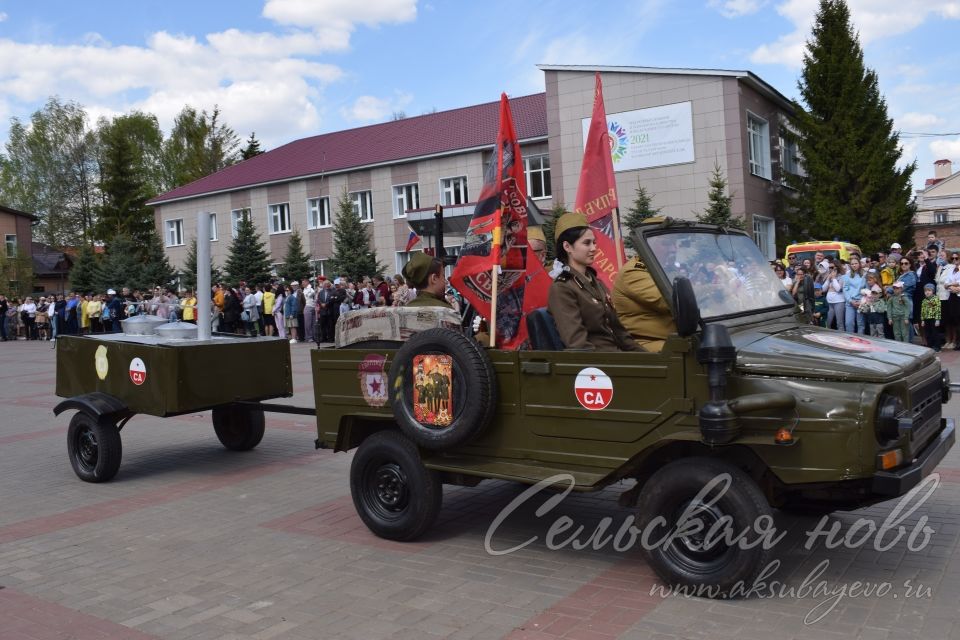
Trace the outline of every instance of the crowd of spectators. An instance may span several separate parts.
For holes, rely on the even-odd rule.
[[[254,284],[241,283],[237,286],[216,283],[209,294],[213,332],[257,336],[279,336],[292,342],[333,342],[337,317],[347,311],[378,306],[404,306],[416,298],[416,293],[399,274],[387,279],[379,276],[365,277],[356,282],[344,277],[329,280],[323,276],[297,281]],[[79,335],[121,332],[121,320],[138,315],[154,315],[170,321],[196,322],[198,297],[193,290],[177,293],[173,289],[157,286],[150,290],[110,289],[103,294],[74,292],[8,299],[0,294],[0,340],[53,340],[59,335]],[[458,301],[452,293],[447,299],[456,305]]]
[[[848,260],[829,259],[820,251],[811,259],[798,260],[792,254],[786,266],[779,262],[773,263],[774,272],[797,302],[801,312],[811,324],[857,333],[909,342],[917,337],[921,343],[937,351],[944,349],[960,350],[960,251],[948,251],[932,231],[925,246],[904,251],[899,243],[893,243],[888,251],[866,256],[851,254]]]

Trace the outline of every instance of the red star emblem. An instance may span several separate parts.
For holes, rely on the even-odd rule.
[[[596,375],[590,375],[590,380],[592,381],[596,381]]]
[[[369,384],[372,392],[379,395],[381,387],[381,380],[374,378],[376,379],[371,380]]]

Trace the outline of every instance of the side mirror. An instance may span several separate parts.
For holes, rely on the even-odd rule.
[[[673,283],[672,303],[674,319],[681,337],[687,337],[695,333],[700,325],[701,317],[695,294],[691,282],[686,277],[676,277]]]

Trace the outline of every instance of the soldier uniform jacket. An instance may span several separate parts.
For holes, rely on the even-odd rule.
[[[448,308],[452,309],[453,308],[448,302],[425,290],[418,290],[416,298],[404,305],[410,307],[435,306]]]
[[[670,308],[649,273],[642,259],[637,258],[624,266],[618,274],[614,284],[612,300],[620,321],[637,343],[647,350],[658,352],[662,349],[666,337],[677,331]]]
[[[586,277],[567,268],[559,274],[549,290],[548,308],[555,321],[560,337],[567,349],[582,349],[602,351],[638,351],[642,350],[630,336],[618,319],[605,286],[597,280],[595,271],[588,267]]]

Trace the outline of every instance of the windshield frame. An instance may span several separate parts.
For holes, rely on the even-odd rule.
[[[640,252],[666,300],[673,301],[673,283],[669,279],[658,258],[648,242],[649,238],[667,235],[676,235],[681,236],[696,233],[715,236],[730,235],[742,236],[752,243],[753,241],[747,233],[741,230],[697,224],[689,221],[671,220],[666,223],[641,227],[635,235],[640,237]],[[781,311],[793,311],[796,307],[796,303],[792,301],[789,303],[785,302],[779,305],[759,307],[755,309],[701,317],[703,321],[715,322],[749,317]],[[698,309],[701,302],[697,299]]]

